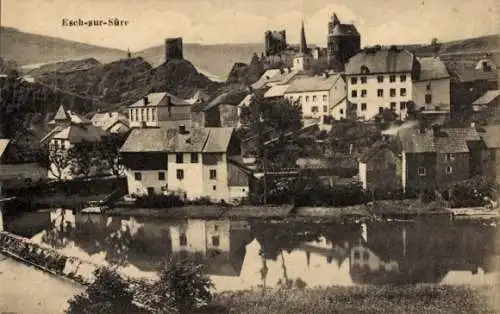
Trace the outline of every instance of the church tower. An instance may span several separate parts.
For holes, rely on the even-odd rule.
[[[342,24],[334,12],[328,24],[327,47],[328,60],[330,68],[339,72],[344,70],[344,66],[350,58],[360,50],[360,35],[356,28],[353,24]]]
[[[293,57],[293,66],[294,70],[300,70],[298,71],[306,70],[308,69],[312,58],[311,53],[307,45],[306,37],[305,32],[304,22],[302,20],[301,29],[300,42],[299,49],[299,53]]]

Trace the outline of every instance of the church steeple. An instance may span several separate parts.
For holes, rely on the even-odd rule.
[[[304,22],[302,19],[301,27],[301,31],[300,48],[300,52],[305,54],[306,53],[308,52],[307,44],[306,39],[304,26]]]
[[[332,21],[334,27],[339,24],[340,24],[340,22],[335,12],[334,14],[333,12]]]

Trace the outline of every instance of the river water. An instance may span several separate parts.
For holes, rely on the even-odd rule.
[[[123,273],[131,277],[157,279],[156,271],[162,262],[168,258],[192,261],[203,264],[214,283],[217,291],[238,290],[262,286],[275,287],[285,284],[289,286],[305,287],[340,285],[344,286],[361,285],[433,283],[438,284],[491,284],[498,281],[498,267],[500,259],[500,250],[495,242],[498,229],[495,224],[476,221],[459,221],[427,220],[411,222],[374,222],[345,224],[284,222],[260,220],[202,220],[198,219],[172,220],[112,217],[98,214],[75,214],[71,211],[55,210],[35,213],[27,213],[5,224],[7,230],[50,246],[69,256],[75,256],[99,264],[116,266]]]

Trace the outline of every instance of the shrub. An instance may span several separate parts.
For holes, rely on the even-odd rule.
[[[128,313],[137,312],[133,303],[133,294],[129,289],[128,285],[117,273],[105,268],[101,268],[94,271],[95,278],[94,282],[87,287],[86,291],[81,294],[76,296],[69,301],[69,306],[67,313],[89,314],[98,313]]]
[[[213,284],[207,275],[203,274],[202,265],[197,265],[189,262],[181,261],[177,261],[170,259],[164,266],[160,273],[160,278],[154,285],[153,290],[156,297],[154,308],[161,313],[171,313],[173,308],[177,309],[181,313],[185,313],[193,309],[203,303],[208,303],[212,297],[210,290]]]

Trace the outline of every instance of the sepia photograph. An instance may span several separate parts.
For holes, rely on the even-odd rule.
[[[244,314],[417,313],[500,313],[500,2],[496,0],[54,0],[0,0],[0,314],[240,313]]]

